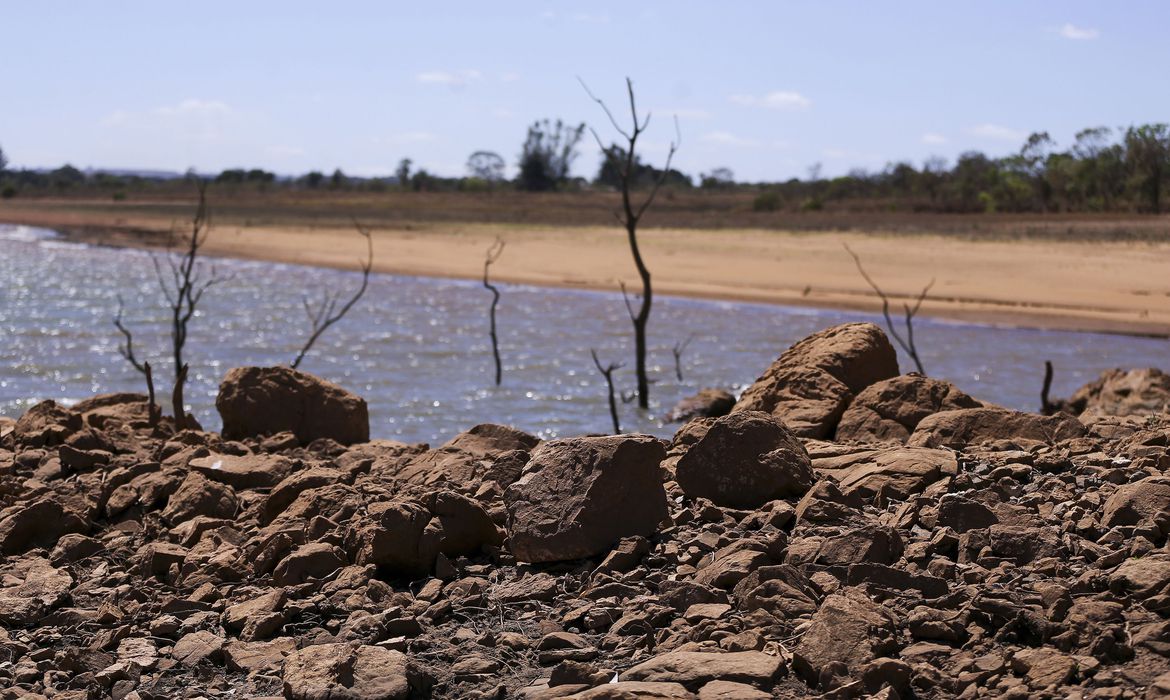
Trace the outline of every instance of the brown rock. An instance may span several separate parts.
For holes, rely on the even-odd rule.
[[[171,656],[182,665],[188,667],[194,666],[203,662],[216,663],[222,659],[222,652],[224,645],[224,639],[209,631],[203,630],[186,634],[177,641],[171,651]]]
[[[298,585],[310,579],[318,579],[323,578],[347,565],[344,552],[339,548],[326,542],[313,542],[301,546],[279,562],[273,574],[273,582],[279,586],[287,586]]]
[[[743,393],[732,411],[756,410],[771,413],[782,420],[794,433],[803,437],[822,438],[832,435],[842,414],[853,397],[871,384],[898,375],[896,353],[882,330],[872,323],[848,323],[823,330],[798,342],[781,355],[756,382]]]
[[[1127,559],[1109,576],[1109,588],[1118,594],[1130,594],[1142,600],[1167,589],[1170,584],[1170,556],[1155,554],[1143,557]]]
[[[215,518],[233,518],[238,510],[238,503],[234,490],[229,486],[211,481],[197,472],[191,472],[184,480],[176,491],[170,495],[166,509],[162,513],[163,518],[173,525],[177,524],[198,516],[205,516]]]
[[[597,686],[568,696],[575,700],[693,700],[696,696],[678,683],[662,682],[620,681]]]
[[[1077,390],[1065,403],[1067,411],[1085,418],[1096,418],[1104,416],[1142,416],[1170,412],[1170,375],[1156,368],[1138,369],[1113,369],[1103,372],[1099,378]]]
[[[34,405],[19,418],[13,428],[13,434],[17,442],[27,447],[48,447],[58,445],[64,442],[66,438],[82,428],[82,418],[80,413],[58,405],[55,401],[47,400]]]
[[[972,408],[935,413],[923,419],[907,443],[911,446],[960,449],[990,441],[1005,440],[1028,444],[1051,444],[1064,440],[1080,437],[1086,433],[1084,425],[1067,414],[1045,416],[999,408]]]
[[[1151,520],[1159,514],[1170,513],[1170,476],[1157,475],[1145,478],[1133,483],[1121,486],[1106,500],[1101,520],[1103,526],[1108,528],[1119,525],[1134,525]]]
[[[769,414],[756,411],[738,411],[733,414],[716,419],[709,424],[706,434],[690,447],[676,465],[676,480],[690,499],[706,498],[718,505],[736,508],[754,508],[774,499],[800,497],[811,487],[815,480],[808,454],[799,440],[779,421]]]
[[[213,454],[209,456],[192,459],[189,463],[190,468],[211,480],[228,485],[235,489],[269,488],[277,485],[293,471],[297,463],[290,459],[279,455],[255,454],[237,456],[235,455]]]
[[[736,403],[736,398],[732,393],[722,389],[710,388],[703,388],[696,394],[680,400],[667,415],[666,420],[673,422],[684,422],[695,418],[718,417],[727,415]]]
[[[89,524],[73,512],[64,508],[59,502],[51,498],[43,498],[26,505],[18,504],[0,512],[0,553],[11,555],[22,553],[37,547],[49,548],[56,544],[60,537],[69,533],[82,533],[90,531]]]
[[[535,450],[520,479],[505,491],[511,551],[521,561],[538,562],[571,560],[607,552],[620,538],[635,535],[649,536],[667,516],[666,494],[660,479],[659,464],[665,456],[663,444],[652,436],[616,436],[571,438],[547,442]]]
[[[223,654],[227,667],[232,670],[245,672],[250,674],[261,673],[270,674],[281,671],[285,658],[296,651],[296,643],[292,638],[282,637],[273,640],[260,642],[230,641],[223,647]]]
[[[758,687],[769,688],[785,667],[781,657],[755,651],[715,653],[691,651],[674,651],[654,657],[631,668],[620,676],[625,680],[677,683],[695,690],[712,681],[721,680],[750,684]]]
[[[223,420],[223,435],[225,439],[238,439],[271,435],[287,431],[293,433],[305,445],[320,438],[330,438],[344,445],[369,441],[368,409],[364,400],[336,385],[309,374],[286,367],[242,367],[230,370],[221,384],[215,405]]]
[[[768,700],[773,697],[770,693],[758,689],[750,685],[729,681],[717,680],[706,684],[699,691],[698,696],[699,700]]]
[[[464,486],[487,478],[497,458],[507,453],[518,451],[526,453],[534,448],[540,441],[536,437],[507,426],[491,424],[481,424],[456,436],[443,446],[414,457],[402,469],[396,476],[406,482],[430,485],[441,484]],[[517,472],[513,477],[499,482],[506,487],[519,476]]]
[[[14,570],[0,571],[0,579],[5,587],[0,588],[0,624],[11,627],[19,627],[35,623],[55,608],[67,602],[73,583],[72,577],[63,569],[54,568],[48,560],[40,557],[31,557],[16,563]],[[14,578],[18,583],[10,585]]]
[[[433,572],[439,554],[452,558],[475,553],[485,546],[501,544],[502,536],[488,512],[476,501],[450,491],[439,491],[421,499],[375,503],[368,508],[368,517],[353,524],[346,535],[346,546],[357,564],[374,564],[391,576],[422,576]]]
[[[391,700],[409,697],[410,689],[406,674],[406,656],[400,652],[375,646],[340,643],[332,643],[306,647],[291,654],[285,659],[283,668],[284,696],[289,700]]]
[[[880,381],[864,389],[850,403],[837,426],[836,437],[837,441],[854,441],[866,443],[893,441],[905,443],[921,421],[929,415],[943,411],[982,407],[981,403],[948,382],[910,373]]]
[[[947,450],[913,447],[896,447],[875,451],[866,451],[835,460],[829,465],[827,460],[819,461],[815,466],[823,472],[828,472],[838,479],[838,486],[846,496],[858,496],[868,502],[880,497],[884,501],[891,499],[901,501],[907,500],[910,496],[921,493],[929,486],[942,478],[957,475],[958,465],[954,452]]]
[[[861,596],[855,598],[842,595],[830,595],[823,602],[794,651],[793,665],[797,673],[811,684],[831,688],[835,678],[849,675],[873,659],[890,655],[897,649],[897,628],[894,619],[889,611]]]

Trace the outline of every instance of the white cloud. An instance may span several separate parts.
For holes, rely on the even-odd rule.
[[[723,131],[712,131],[701,136],[699,140],[719,145],[741,147],[753,147],[761,145],[757,140],[740,137],[729,132]]]
[[[1001,141],[1011,141],[1016,142],[1022,140],[1028,135],[1021,131],[1000,125],[988,123],[984,123],[971,128],[967,131],[973,135],[982,138]]]
[[[944,135],[934,132],[926,132],[921,137],[921,142],[930,145],[939,145],[947,143],[948,139]]]
[[[471,69],[456,72],[442,71],[426,71],[416,75],[416,81],[420,83],[445,85],[454,89],[462,88],[471,82],[478,81],[482,76],[481,71]]]
[[[1061,37],[1072,40],[1091,40],[1096,39],[1101,35],[1097,28],[1081,27],[1074,25],[1070,23],[1066,23],[1057,30]]]
[[[729,97],[730,101],[743,106],[760,107],[782,110],[801,110],[809,108],[812,104],[812,100],[795,91],[773,91],[761,96],[742,94],[736,94]]]
[[[195,98],[187,98],[176,105],[159,107],[152,111],[159,116],[224,116],[232,113],[232,109],[222,101],[216,100],[207,100]]]

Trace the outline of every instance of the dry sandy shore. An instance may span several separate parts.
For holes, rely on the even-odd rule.
[[[922,315],[1016,326],[1170,336],[1170,244],[1125,242],[980,241],[944,236],[846,233],[792,233],[758,230],[692,230],[646,229],[641,237],[644,256],[654,276],[655,293],[809,306],[877,310],[881,302],[858,274],[842,244],[848,244],[864,259],[867,269],[891,296],[896,314],[933,278],[935,283],[923,307]],[[376,271],[465,278],[481,276],[484,252],[498,235],[508,243],[503,256],[491,270],[495,280],[542,285],[616,290],[621,280],[637,290],[637,276],[621,229],[473,224],[426,224],[374,230]],[[311,227],[243,227],[226,223],[213,229],[206,245],[207,254],[356,269],[364,254],[364,242],[352,229]],[[0,221],[59,227],[91,242],[137,246],[158,244],[170,224],[156,219],[127,220],[67,211],[23,210],[7,206],[0,208]]]

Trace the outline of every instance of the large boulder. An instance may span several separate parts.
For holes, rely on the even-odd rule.
[[[68,437],[82,428],[82,417],[80,413],[62,406],[51,400],[47,400],[34,405],[19,418],[12,429],[17,443],[27,447],[47,447],[61,444]]]
[[[878,382],[861,391],[848,406],[837,427],[836,440],[868,443],[886,441],[906,442],[922,420],[928,416],[943,411],[982,407],[982,403],[963,392],[949,382],[913,374],[894,377]]]
[[[1106,500],[1102,516],[1102,526],[1107,527],[1122,525],[1137,525],[1147,521],[1152,521],[1155,516],[1170,513],[1170,476],[1156,475],[1120,487]]]
[[[818,471],[835,478],[842,493],[847,497],[857,496],[868,501],[876,498],[903,501],[923,491],[938,480],[958,474],[958,464],[954,453],[948,450],[914,447],[895,446],[881,449],[868,449],[843,455],[815,460],[813,466]]]
[[[495,480],[506,486],[519,477],[519,469],[527,458],[526,453],[539,444],[539,438],[508,426],[492,424],[481,424],[457,435],[443,446],[414,456],[395,476],[406,482],[427,485],[451,484],[461,486],[477,483],[486,479]],[[506,464],[498,464],[505,455],[520,459],[502,459]]]
[[[668,515],[666,495],[660,476],[660,462],[665,458],[665,448],[658,439],[645,435],[620,435],[615,436],[570,438],[546,442],[534,451],[519,480],[508,488],[504,493],[511,550],[519,560],[531,562],[565,561],[606,553],[621,538],[636,535],[650,535]]]
[[[367,405],[363,399],[336,385],[306,373],[286,367],[239,367],[229,371],[220,386],[215,405],[223,420],[222,437],[231,440],[271,435],[287,431],[293,433],[303,445],[320,438],[329,438],[345,445],[369,441],[369,422]]]
[[[958,449],[983,443],[1004,440],[1023,445],[1050,444],[1083,436],[1086,432],[1085,426],[1074,418],[1066,414],[1046,416],[1000,408],[987,407],[946,411],[930,415],[921,421],[907,443],[911,446]]]
[[[351,526],[347,533],[346,546],[355,562],[361,565],[374,564],[387,574],[395,576],[422,576],[433,572],[439,553],[452,558],[475,553],[485,546],[501,544],[503,538],[488,512],[477,502],[450,491],[433,492],[422,499],[377,502],[368,508],[367,515]]]
[[[826,688],[834,687],[836,678],[849,676],[872,660],[891,654],[898,649],[897,626],[891,612],[863,596],[829,595],[809,622],[806,631],[793,651],[793,668],[806,682]]]
[[[796,343],[778,358],[757,381],[742,394],[733,411],[761,411],[774,414],[799,436],[822,439],[832,435],[840,418],[853,397],[873,383],[899,375],[896,353],[883,331],[873,323],[850,323],[832,327],[811,335]]]
[[[736,508],[755,508],[769,501],[784,498],[799,498],[811,487],[815,479],[808,454],[799,440],[778,420],[769,414],[756,411],[742,411],[716,419],[710,423],[705,434],[678,460],[675,478],[686,495],[692,499],[706,498],[718,505]]]
[[[1156,368],[1137,368],[1128,370],[1111,369],[1102,373],[1099,378],[1078,389],[1064,404],[1066,409],[1074,414],[1087,418],[1106,416],[1140,416],[1170,412],[1170,375]]]
[[[292,653],[285,659],[283,667],[283,695],[290,700],[391,700],[410,697],[410,688],[407,676],[407,659],[402,652],[375,646],[344,643],[331,643],[309,646]]]

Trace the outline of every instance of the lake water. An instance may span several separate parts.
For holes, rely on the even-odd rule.
[[[300,368],[340,384],[369,401],[372,436],[436,444],[480,422],[506,423],[545,437],[609,430],[605,384],[589,358],[594,347],[604,361],[627,363],[615,376],[622,389],[634,388],[632,331],[621,294],[503,285],[498,317],[505,382],[496,388],[486,321],[491,295],[478,282],[373,274],[367,294],[351,313],[322,337]],[[45,229],[0,225],[0,415],[15,417],[42,398],[75,401],[101,392],[144,391],[144,380],[116,352],[121,337],[111,323],[121,294],[126,303],[125,321],[134,331],[137,354],[156,367],[157,384],[169,392],[168,325],[150,254],[140,251],[87,246],[62,241]],[[848,321],[881,319],[872,314],[802,309],[770,305],[656,297],[649,328],[652,408],[644,415],[632,404],[621,406],[623,428],[668,436],[676,428],[660,418],[677,400],[705,386],[741,387],[751,382],[791,343],[821,328]],[[334,288],[346,295],[361,281],[358,273],[248,261],[210,259],[205,262],[232,279],[208,291],[192,324],[186,354],[192,376],[185,397],[204,427],[219,429],[214,403],[218,382],[231,366],[290,363],[309,328],[301,302]],[[1036,410],[1045,358],[1057,366],[1053,395],[1062,397],[1111,366],[1164,366],[1169,341],[1098,334],[1013,329],[922,319],[915,324],[925,367],[932,376],[948,379],[976,397],[1024,410]],[[690,336],[694,337],[683,357],[683,382],[676,380],[671,347]],[[902,356],[903,371],[913,366]]]

